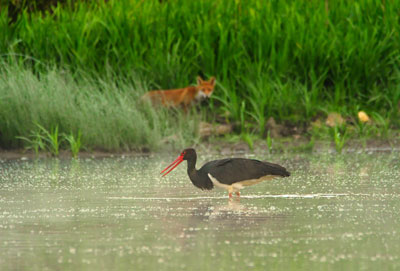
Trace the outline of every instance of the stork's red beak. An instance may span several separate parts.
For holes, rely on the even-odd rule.
[[[168,168],[169,170],[167,172],[162,175],[162,177],[166,176],[169,173],[180,164],[183,160],[183,155],[180,155],[177,159],[162,171],[161,171],[160,175],[161,174],[167,170]],[[173,166],[172,167],[172,168],[169,167]]]

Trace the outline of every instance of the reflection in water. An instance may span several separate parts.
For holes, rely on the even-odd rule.
[[[178,205],[189,211],[186,214],[179,217],[166,213],[161,220],[160,226],[160,230],[164,232],[166,236],[175,240],[180,250],[194,250],[199,238],[204,238],[209,239],[214,243],[228,243],[236,241],[234,235],[230,236],[220,235],[221,231],[230,235],[235,232],[254,232],[265,229],[276,231],[282,230],[282,223],[288,217],[285,214],[275,211],[274,208],[258,208],[244,202],[226,200],[217,202],[185,201],[180,200]],[[177,213],[173,211],[174,207],[170,205],[171,212]]]

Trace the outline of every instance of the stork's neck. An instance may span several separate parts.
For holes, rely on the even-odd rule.
[[[188,159],[187,162],[187,171],[189,176],[190,176],[196,173],[196,169],[195,167],[197,159],[197,158],[198,157],[195,156],[191,157],[191,159]]]
[[[213,188],[213,184],[207,175],[207,171],[205,171],[202,167],[200,170],[196,170],[195,166],[196,164],[197,159],[197,155],[196,154],[192,154],[187,161],[187,171],[192,184],[201,189],[208,189],[208,190]]]
[[[192,183],[197,187],[204,189],[201,178],[200,177],[198,174],[198,172],[195,167],[197,158],[196,156],[192,157],[190,158],[192,159],[187,160],[188,166],[187,170],[188,174],[189,177]]]

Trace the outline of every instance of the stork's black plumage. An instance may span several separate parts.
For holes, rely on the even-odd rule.
[[[160,173],[162,173],[173,166],[170,170],[163,175],[164,176],[174,169],[176,166],[184,160],[187,160],[188,164],[188,174],[190,179],[195,186],[199,188],[208,190],[212,189],[215,185],[227,189],[231,198],[232,192],[236,192],[239,196],[239,190],[245,186],[247,186],[269,179],[276,177],[287,177],[291,175],[285,168],[279,165],[254,159],[232,158],[211,161],[203,165],[204,166],[197,171],[195,167],[197,159],[197,155],[194,149],[189,148],[184,150],[178,158],[169,166]]]

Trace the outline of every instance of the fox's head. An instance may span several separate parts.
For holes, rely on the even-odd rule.
[[[211,77],[208,81],[203,80],[199,75],[197,78],[197,85],[196,87],[198,91],[196,95],[196,100],[200,100],[199,101],[209,98],[213,92],[215,85],[215,77]]]

